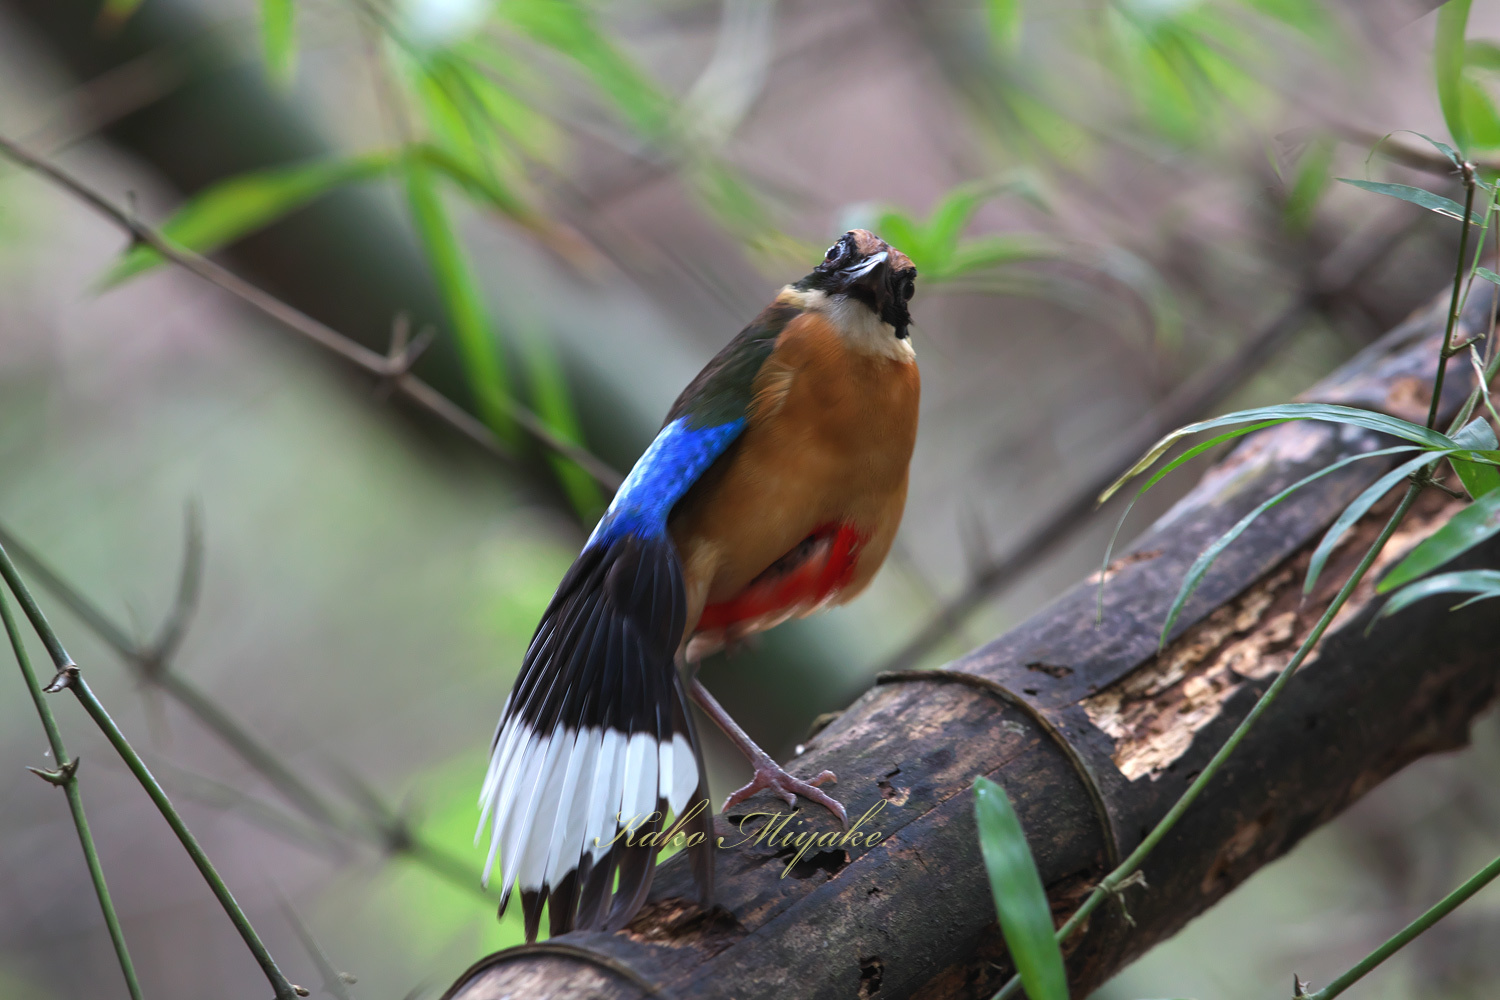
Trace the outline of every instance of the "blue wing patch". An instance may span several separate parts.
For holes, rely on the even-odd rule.
[[[592,534],[585,548],[608,543],[626,535],[650,539],[665,534],[668,515],[675,504],[746,427],[744,417],[713,426],[693,428],[687,415],[670,421],[660,432],[632,469]]]

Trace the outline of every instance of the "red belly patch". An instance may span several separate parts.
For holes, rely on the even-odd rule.
[[[741,591],[728,600],[706,605],[697,627],[698,632],[725,632],[733,636],[764,629],[793,616],[809,613],[837,595],[851,581],[865,537],[849,524],[830,524],[819,528],[795,548],[765,570]]]

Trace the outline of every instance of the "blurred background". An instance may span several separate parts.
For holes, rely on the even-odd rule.
[[[881,668],[942,663],[1013,625],[1097,565],[1118,509],[1091,510],[1097,485],[1165,428],[1217,411],[1288,399],[1438,294],[1451,275],[1457,223],[1335,180],[1400,181],[1454,194],[1449,162],[1417,132],[1448,140],[1432,67],[1436,16],[1428,0],[1082,0],[1072,3],[863,0],[0,0],[0,133],[358,342],[384,353],[399,321],[436,334],[414,371],[481,420],[512,457],[499,457],[204,281],[161,265],[56,187],[0,163],[0,528],[93,685],[158,773],[294,982],[319,987],[318,948],[363,997],[433,997],[473,959],[520,939],[519,913],[497,924],[471,842],[487,742],[533,626],[609,494],[515,424],[515,404],[619,471],[630,467],[681,387],[716,350],[847,227],[873,228],[913,257],[922,274],[914,309],[925,396],[911,494],[896,552],[866,597],[705,665],[705,682],[769,750],[789,755],[816,715],[848,704]],[[1292,971],[1324,983],[1494,854],[1500,839],[1500,729],[1487,715],[1469,751],[1415,764],[1101,990],[1097,998],[1286,996]],[[0,998],[125,995],[61,794],[23,770],[47,765],[46,741],[18,676],[0,679]],[[263,996],[265,983],[214,901],[124,766],[70,699],[54,699],[142,981],[151,997]],[[1359,988],[1370,998],[1495,996],[1500,899],[1483,894]],[[1500,146],[1500,4],[1473,3],[1461,80],[1470,149],[1483,158]],[[744,781],[742,760],[711,747],[715,797]],[[1128,536],[1174,499],[1170,482],[1131,517]],[[156,643],[174,614],[186,623],[179,642]]]

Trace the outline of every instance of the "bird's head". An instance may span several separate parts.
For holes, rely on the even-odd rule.
[[[855,229],[846,233],[828,249],[823,260],[813,271],[792,287],[799,292],[821,292],[835,305],[852,305],[862,307],[889,327],[898,341],[909,337],[910,316],[908,305],[914,293],[917,270],[908,257],[867,230]]]

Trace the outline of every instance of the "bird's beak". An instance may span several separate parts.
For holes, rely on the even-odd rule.
[[[874,255],[855,268],[847,272],[847,281],[850,286],[871,275],[883,264],[888,260],[890,255],[887,250]],[[872,281],[866,281],[865,284],[872,287]]]
[[[881,251],[856,265],[841,272],[841,283],[843,291],[867,302],[878,312],[885,296],[886,277],[890,255],[889,251]]]

